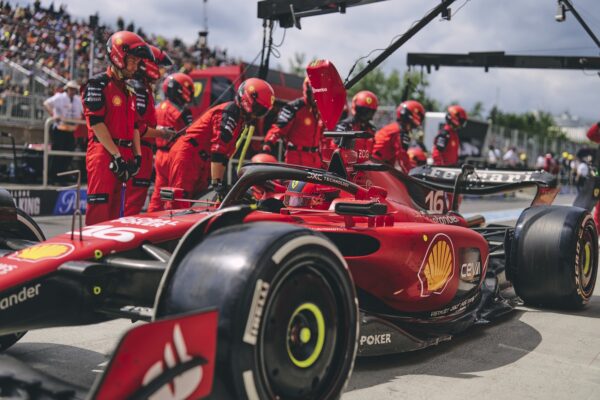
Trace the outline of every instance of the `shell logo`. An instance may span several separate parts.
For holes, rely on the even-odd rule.
[[[249,92],[252,93],[255,91],[255,87],[252,85],[250,85],[248,89]]]
[[[310,118],[306,117],[304,120],[304,124],[308,126],[312,124],[312,122]]]
[[[599,188],[595,188],[593,193],[594,195],[594,197],[598,197],[599,193],[600,195],[600,190]]]
[[[370,96],[367,96],[365,100],[367,104],[371,105],[370,104],[374,101],[373,100]]]
[[[160,109],[164,109],[163,110],[167,108],[167,104],[166,103],[162,103],[160,107],[162,108]]]
[[[272,107],[275,101],[275,96],[272,95],[271,98],[271,105]]]
[[[418,274],[421,287],[421,297],[427,297],[433,294],[440,294],[444,291],[454,274],[454,249],[449,237],[443,234],[438,234],[432,240]]]
[[[117,45],[121,45],[123,43],[123,39],[121,37],[117,37],[115,41]]]
[[[65,256],[71,253],[74,249],[74,245],[63,243],[46,243],[42,244],[39,244],[16,252],[9,256],[11,259],[30,262],[35,262],[48,259],[57,259]]]
[[[112,104],[115,106],[121,106],[122,104],[122,100],[120,96],[115,95],[112,99]]]

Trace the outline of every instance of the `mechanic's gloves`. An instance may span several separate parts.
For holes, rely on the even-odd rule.
[[[219,179],[215,179],[210,183],[212,183],[212,187],[215,192],[216,192],[217,196],[217,201],[222,201],[225,197],[229,191],[229,187]]]
[[[265,142],[262,147],[262,151],[263,153],[267,153],[273,155],[274,155],[274,151],[273,144]]]
[[[121,156],[122,155],[118,154],[113,156],[113,158],[109,165],[109,169],[115,174],[120,181],[125,182],[130,178],[130,172],[128,164]]]
[[[142,160],[142,156],[140,155],[136,155],[133,160],[130,160],[128,165],[129,169],[129,173],[131,177],[136,176],[139,172],[141,168]]]

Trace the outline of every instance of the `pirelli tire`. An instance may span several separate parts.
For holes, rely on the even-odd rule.
[[[339,397],[351,374],[357,349],[358,327],[358,308],[354,286],[345,261],[335,246],[319,233],[288,224],[257,222],[223,228],[211,234],[185,256],[164,288],[165,292],[157,307],[157,317],[188,312],[200,309],[215,308],[219,311],[216,369],[213,397],[221,399],[331,399]]]
[[[558,206],[539,206],[526,209],[517,221],[510,258],[509,277],[513,282],[516,292],[524,302],[531,305],[573,309],[582,308],[588,303],[594,291],[598,270],[598,235],[593,219],[588,211],[578,207]]]
[[[18,239],[23,239],[33,241],[42,241],[46,239],[43,232],[37,223],[26,213],[22,210],[17,208],[17,218],[16,231],[11,232],[11,238]],[[0,352],[3,352],[20,340],[27,332],[19,332],[17,333],[0,336]]]

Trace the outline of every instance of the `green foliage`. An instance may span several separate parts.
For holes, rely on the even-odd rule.
[[[371,91],[377,95],[381,105],[397,105],[403,101],[411,99],[421,102],[427,111],[438,111],[440,107],[439,103],[435,100],[427,96],[426,92],[429,82],[419,72],[413,71],[408,71],[402,74],[396,69],[387,74],[381,68],[376,68],[367,75],[348,91],[348,95],[352,98],[358,91],[367,90]],[[356,68],[357,72],[364,68],[364,64],[359,64]]]
[[[304,53],[295,52],[293,58],[289,60],[289,72],[302,77],[306,75],[306,68],[307,64],[306,59],[306,54]]]
[[[551,138],[564,138],[566,137],[563,131],[555,125],[554,120],[551,114],[546,112],[530,112],[518,114],[501,112],[495,105],[490,112],[489,117],[494,125],[496,125],[511,129],[516,129],[540,137],[545,136]]]
[[[483,119],[484,107],[483,103],[481,101],[477,101],[473,106],[468,112],[468,117],[470,118]]]

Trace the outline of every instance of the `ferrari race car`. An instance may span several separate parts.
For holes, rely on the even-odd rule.
[[[485,323],[514,309],[521,302],[537,306],[580,308],[592,297],[598,268],[598,238],[594,223],[587,209],[551,205],[557,191],[555,178],[543,172],[480,171],[467,166],[456,168],[417,167],[408,175],[375,161],[358,164],[351,143],[365,132],[329,133],[342,141],[331,157],[328,170],[277,164],[250,164],[242,168],[239,179],[219,204],[185,198],[176,187],[162,192],[163,200],[196,201],[193,207],[126,217],[77,229],[47,240],[33,220],[15,208],[8,192],[0,191],[0,351],[12,346],[30,329],[97,323],[117,318],[149,321],[130,330],[119,344],[106,369],[87,396],[98,399],[176,398],[255,399],[337,399],[347,383],[356,356],[372,356],[417,350],[439,343],[474,325]],[[82,398],[87,394],[30,370],[7,356],[0,356],[0,396],[15,398]],[[481,216],[464,217],[458,210],[461,195],[480,195],[525,189],[533,192],[533,205],[522,212],[515,226],[487,225]],[[333,91],[309,73],[317,100]]]

